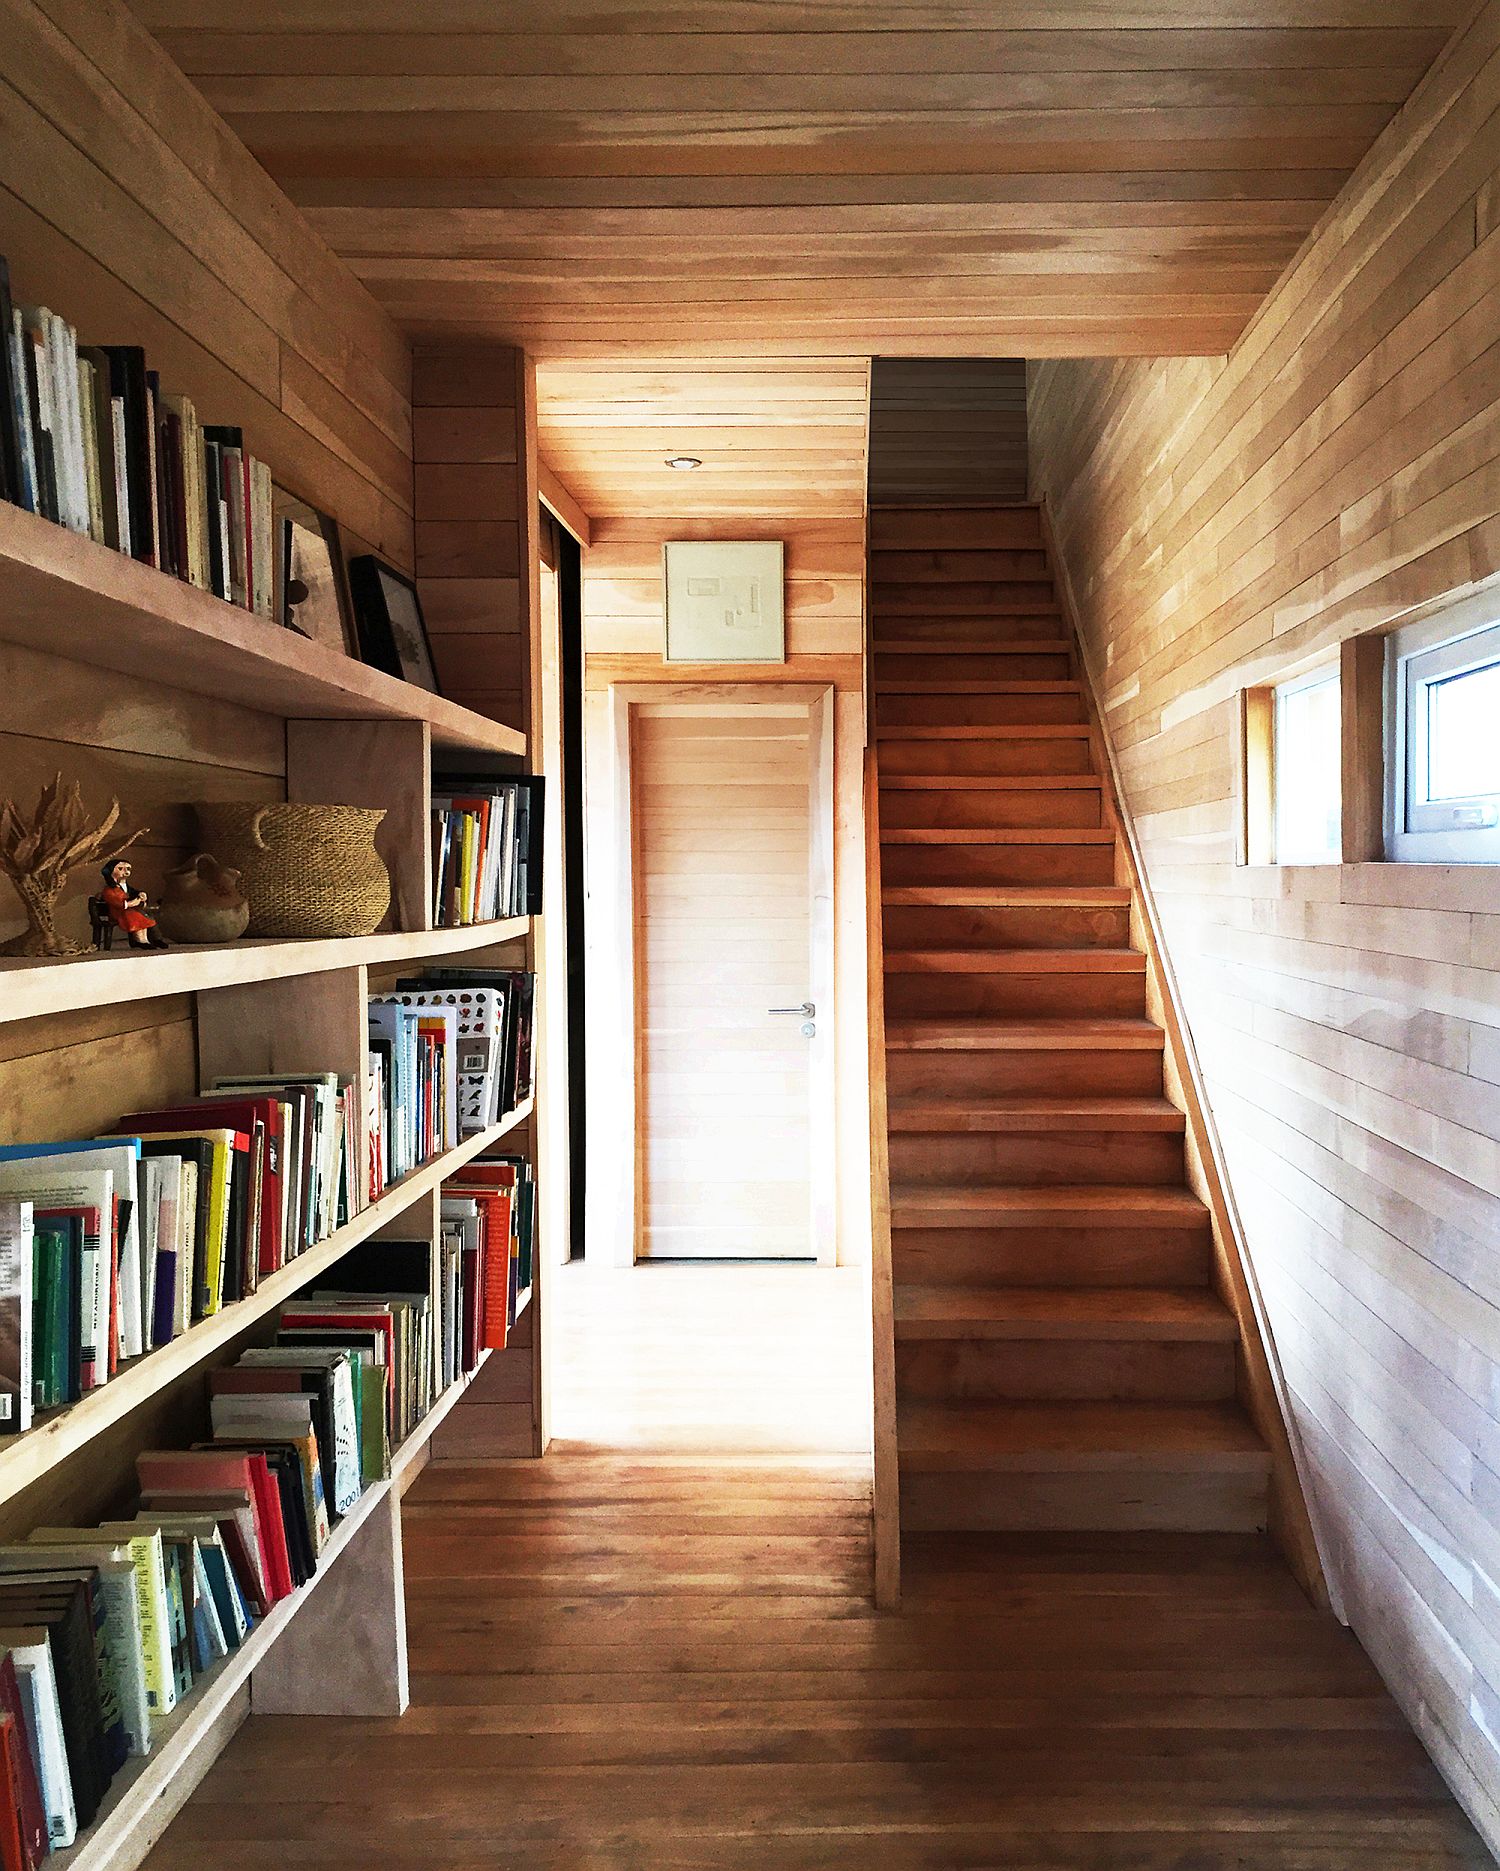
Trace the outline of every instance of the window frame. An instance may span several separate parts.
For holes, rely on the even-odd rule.
[[[1343,680],[1340,661],[1337,655],[1297,674],[1269,686],[1271,723],[1269,828],[1271,864],[1285,868],[1339,866],[1343,861],[1342,708]],[[1337,698],[1340,729],[1338,768],[1338,807],[1333,845],[1327,856],[1284,856],[1281,772],[1284,706],[1291,697],[1331,685]]]
[[[1390,862],[1500,865],[1500,794],[1489,794],[1433,805],[1414,797],[1419,765],[1426,753],[1427,711],[1420,704],[1435,683],[1466,672],[1500,664],[1500,594],[1489,592],[1464,601],[1390,634],[1386,652],[1387,697],[1386,854]],[[1463,825],[1432,823],[1446,812],[1494,811],[1494,822]],[[1425,808],[1429,823],[1412,823]]]

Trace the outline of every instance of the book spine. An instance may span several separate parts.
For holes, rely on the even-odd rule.
[[[129,1554],[135,1570],[136,1603],[139,1616],[148,1708],[159,1719],[176,1706],[176,1684],[172,1666],[170,1636],[166,1623],[167,1610],[166,1581],[160,1537],[143,1537],[129,1540]]]
[[[23,348],[24,336],[21,312],[12,306],[5,335],[8,365],[7,372],[9,390],[15,425],[19,468],[19,503],[28,511],[39,512],[39,491],[36,452]]]

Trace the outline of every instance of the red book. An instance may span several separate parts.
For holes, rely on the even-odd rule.
[[[19,1757],[30,1746],[14,1718],[9,1712],[0,1711],[0,1871],[29,1871],[22,1838],[20,1808]]]
[[[136,1464],[141,1493],[153,1495],[239,1490],[247,1493],[255,1504],[256,1533],[263,1571],[272,1604],[291,1594],[293,1586],[279,1492],[265,1456],[246,1451],[211,1449],[148,1451],[138,1456]]]
[[[516,1259],[513,1187],[497,1186],[487,1178],[477,1181],[468,1168],[444,1185],[445,1194],[473,1199],[478,1204],[484,1233],[483,1302],[480,1343],[487,1349],[504,1349],[508,1341],[508,1330],[514,1318],[514,1263]],[[475,1165],[470,1168],[503,1169],[514,1182],[514,1171],[507,1166]]]
[[[16,1733],[21,1743],[12,1771],[7,1771],[6,1780],[12,1784],[12,1798],[17,1810],[19,1839],[26,1871],[34,1871],[49,1854],[50,1842],[35,1760],[30,1747],[19,1686],[12,1657],[8,1652],[0,1660],[0,1710],[13,1721]]]

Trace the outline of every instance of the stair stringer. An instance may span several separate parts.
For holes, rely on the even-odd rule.
[[[1058,547],[1045,498],[1039,504],[1042,536],[1066,628],[1076,648],[1088,721],[1104,786],[1105,807],[1117,830],[1118,881],[1130,887],[1132,939],[1146,955],[1147,1011],[1165,1035],[1164,1070],[1166,1096],[1185,1113],[1187,1182],[1209,1211],[1215,1289],[1238,1327],[1237,1390],[1241,1404],[1270,1453],[1269,1530],[1308,1597],[1348,1624],[1318,1528],[1315,1490],[1291,1408],[1289,1392],[1234,1195],[1227,1164],[1133,820],[1125,804],[1114,745],[1098,704],[1099,682],[1082,630],[1069,567]]]

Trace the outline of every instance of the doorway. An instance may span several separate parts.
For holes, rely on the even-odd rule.
[[[694,689],[665,684],[612,690],[629,812],[629,975],[636,1112],[634,1215],[618,1261],[836,1261],[834,1123],[832,693],[822,688],[746,684]]]

